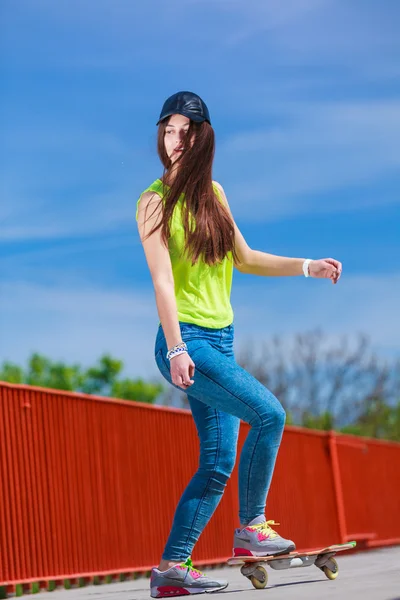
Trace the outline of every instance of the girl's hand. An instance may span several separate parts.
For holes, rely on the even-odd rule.
[[[342,269],[342,264],[338,261],[331,258],[326,259],[312,260],[309,265],[309,276],[317,278],[330,278],[333,284],[337,283],[341,275]]]
[[[183,353],[176,356],[170,360],[170,371],[172,382],[179,387],[186,391],[194,382],[193,378],[195,369],[195,365],[188,353]]]

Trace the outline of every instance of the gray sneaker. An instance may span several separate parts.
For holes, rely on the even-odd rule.
[[[192,561],[189,557],[186,562],[172,567],[166,571],[160,571],[156,568],[152,569],[150,584],[151,588],[151,598],[168,598],[195,594],[216,592],[225,589],[228,585],[228,581],[212,579],[193,567]]]
[[[269,525],[280,525],[272,521],[266,521],[265,516],[259,516],[253,520],[243,529],[236,529],[234,534],[233,551],[233,556],[263,556],[283,554],[293,551],[296,547],[292,540],[288,540],[283,538],[272,529]]]

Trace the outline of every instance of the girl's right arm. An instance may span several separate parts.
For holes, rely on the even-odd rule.
[[[162,203],[159,196],[152,192],[147,192],[142,195],[139,203],[138,218],[138,227],[148,265],[151,275],[155,292],[157,310],[167,343],[168,349],[182,342],[177,311],[171,262],[168,249],[163,242],[161,236],[161,227],[150,236],[144,239],[149,232],[160,222],[162,215]],[[174,384],[185,389],[193,383],[194,364],[188,354],[180,354],[170,360],[171,377]]]

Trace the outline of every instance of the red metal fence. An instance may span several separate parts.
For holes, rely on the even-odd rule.
[[[37,581],[42,587],[49,581],[112,574],[143,572],[158,564],[178,500],[198,464],[198,437],[189,411],[71,393],[0,383],[0,584],[12,593],[16,584]],[[267,516],[282,524],[278,532],[295,540],[299,549],[311,549],[353,539],[370,546],[400,543],[400,444],[302,429],[288,426],[285,430],[267,506]],[[236,467],[223,498],[193,553],[193,559],[198,565],[224,562],[231,554],[233,529],[238,526],[237,473]],[[247,424],[242,423],[239,444],[239,453],[248,431]]]

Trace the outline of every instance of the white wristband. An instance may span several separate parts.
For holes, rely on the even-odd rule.
[[[182,353],[187,353],[187,347],[186,343],[182,342],[181,342],[169,350],[166,356],[167,359],[170,360],[174,357]]]
[[[309,265],[312,261],[312,259],[306,259],[303,263],[303,272],[305,277],[309,277]]]

